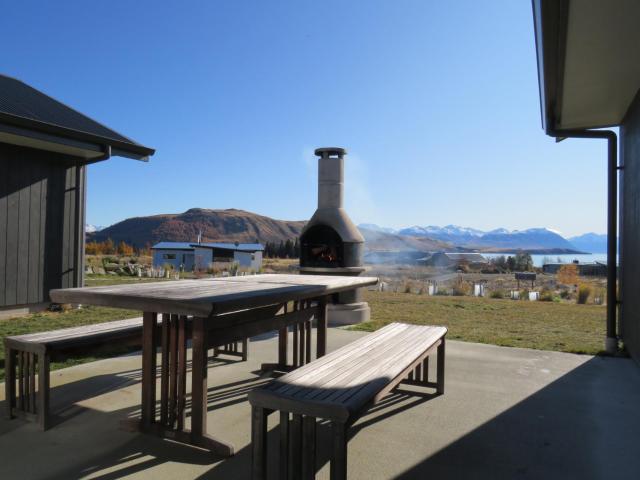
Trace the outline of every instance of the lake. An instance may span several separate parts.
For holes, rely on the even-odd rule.
[[[531,256],[535,267],[542,267],[544,263],[570,263],[577,259],[581,263],[601,262],[606,263],[607,259],[606,253],[596,253],[592,254],[532,254]],[[482,253],[483,256],[489,259],[501,256],[515,256],[517,253]]]

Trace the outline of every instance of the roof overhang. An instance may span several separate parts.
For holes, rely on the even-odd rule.
[[[640,0],[603,1],[599,0],[532,0],[537,54],[542,124],[547,133],[555,130],[601,128],[620,125],[640,86],[640,19]]]
[[[0,142],[55,152],[70,155],[84,159],[89,163],[102,159],[106,159],[105,154],[109,150],[111,156],[120,156],[142,161],[148,161],[149,157],[154,154],[156,150],[139,145],[106,138],[80,131],[66,128],[18,116],[0,112]]]

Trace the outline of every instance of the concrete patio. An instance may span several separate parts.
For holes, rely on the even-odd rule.
[[[640,369],[629,359],[595,357],[449,341],[447,352],[446,395],[420,394],[414,387],[402,387],[357,423],[349,447],[349,479],[418,478],[582,478],[636,478],[640,467],[640,451],[635,433],[640,430],[640,418],[634,410],[640,402]],[[266,381],[256,374],[261,362],[276,360],[276,341],[274,337],[252,339],[248,362],[211,361],[209,373],[209,432],[236,444],[237,454],[229,459],[219,459],[205,452],[135,432],[130,423],[139,416],[140,386],[140,355],[131,355],[52,372],[52,409],[62,415],[58,423],[46,433],[39,432],[35,425],[19,420],[0,420],[0,479],[145,478],[241,479],[250,477],[250,410],[245,396],[250,389]],[[328,427],[319,424],[318,478],[328,478]],[[329,329],[329,349],[334,349],[353,340],[364,333]],[[271,478],[277,478],[277,431],[275,415],[271,416],[270,433]],[[4,412],[4,390],[2,386],[0,409]]]

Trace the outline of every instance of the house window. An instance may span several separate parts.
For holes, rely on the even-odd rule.
[[[255,253],[252,253],[251,256],[251,260],[254,261],[255,259]]]
[[[164,255],[163,253],[163,259],[168,260],[172,260],[176,259],[176,254],[169,253],[165,253]]]

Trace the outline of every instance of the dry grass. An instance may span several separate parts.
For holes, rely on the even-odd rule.
[[[365,298],[371,304],[372,321],[353,328],[372,331],[394,321],[422,324],[446,325],[449,329],[448,338],[472,342],[577,353],[597,354],[602,350],[605,334],[606,308],[595,305],[582,305],[548,302],[535,302],[469,297],[445,297],[386,292],[367,291]]]

